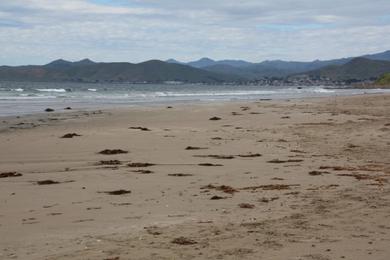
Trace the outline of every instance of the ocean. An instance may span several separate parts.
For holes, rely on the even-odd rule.
[[[324,87],[296,87],[254,86],[220,85],[182,84],[96,84],[71,83],[50,83],[0,82],[0,116],[10,116],[41,113],[47,108],[52,108],[61,112],[65,107],[71,107],[74,109],[91,109],[159,105],[163,104],[225,101],[242,100],[271,99],[279,99],[313,97],[344,95],[353,95],[367,93],[390,93],[390,90],[376,89],[328,89]]]

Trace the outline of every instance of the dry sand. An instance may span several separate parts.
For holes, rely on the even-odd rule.
[[[324,260],[329,259],[390,260],[390,101],[390,95],[361,95],[363,96],[275,101],[264,100],[255,102],[214,104],[175,105],[171,108],[161,107],[125,109],[89,112],[49,113],[43,115],[0,119],[0,187],[0,259],[281,259]],[[129,153],[106,155],[97,153],[106,149],[120,149]],[[60,138],[69,132],[81,135],[70,138]],[[208,120],[217,116],[221,120]]]

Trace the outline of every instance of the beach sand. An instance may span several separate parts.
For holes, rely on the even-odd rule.
[[[373,259],[389,260],[390,253],[390,95],[363,95],[348,97],[312,98],[279,101],[267,100],[205,104],[175,104],[170,107],[143,107],[127,109],[58,113],[0,119],[0,229],[0,259],[245,259],[299,259],[306,260],[347,259],[360,260]]]

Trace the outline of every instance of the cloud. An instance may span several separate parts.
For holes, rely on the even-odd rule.
[[[21,64],[32,63],[43,64],[53,59],[62,58],[75,60],[87,57],[101,61],[130,61],[137,62],[154,58],[163,59],[174,58],[182,60],[191,60],[206,56],[218,59],[232,58],[259,61],[266,59],[310,60],[318,58],[324,59],[357,55],[389,49],[390,35],[390,2],[386,0],[378,0],[374,3],[364,0],[330,0],[326,1],[298,0],[248,0],[244,1],[230,0],[200,0],[194,1],[172,0],[14,0],[0,2],[0,44],[2,48],[0,55],[0,64]]]

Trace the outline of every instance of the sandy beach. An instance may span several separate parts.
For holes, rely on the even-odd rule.
[[[292,259],[313,260],[342,259],[365,260],[390,260],[390,94],[337,97],[202,104],[192,104],[95,111],[57,111],[40,115],[0,118],[0,259],[104,259],[111,260],[134,259],[263,259],[281,260]]]

